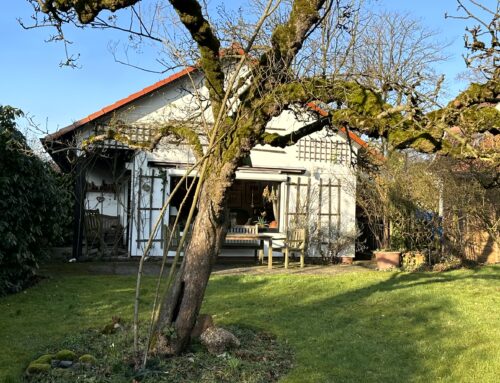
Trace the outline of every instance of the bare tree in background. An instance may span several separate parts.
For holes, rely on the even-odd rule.
[[[500,68],[500,42],[499,38],[500,24],[500,2],[497,1],[495,6],[494,1],[462,0],[456,0],[458,5],[456,14],[446,14],[445,18],[462,19],[472,22],[470,26],[466,28],[466,33],[464,37],[465,48],[467,49],[467,53],[463,56],[467,67],[475,73],[480,80],[494,80],[498,81]]]

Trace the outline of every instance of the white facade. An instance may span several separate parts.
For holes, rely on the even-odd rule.
[[[309,211],[312,221],[324,224],[336,225],[342,232],[355,232],[355,177],[352,166],[359,147],[357,143],[351,142],[345,134],[330,134],[319,132],[300,140],[296,145],[283,148],[258,145],[251,152],[251,167],[244,167],[238,170],[236,179],[241,181],[244,189],[254,181],[261,187],[267,182],[279,188],[279,216],[275,217],[282,237],[291,217],[287,213],[296,210],[298,197],[303,204],[309,197]],[[89,209],[99,209],[102,214],[119,216],[123,225],[128,227],[126,240],[130,256],[142,255],[148,239],[169,196],[174,178],[184,175],[188,164],[193,163],[195,159],[187,146],[168,143],[163,139],[153,152],[136,150],[125,165],[129,181],[121,183],[117,192],[101,191],[89,191],[86,196],[85,207]],[[199,120],[200,105],[196,93],[206,94],[206,89],[201,85],[204,78],[196,71],[192,76],[185,76],[115,111],[112,115],[99,120],[99,125],[104,126],[114,120],[120,120],[129,125],[139,124],[143,126],[159,124],[186,119]],[[286,111],[269,123],[267,131],[280,134],[286,134],[296,130],[314,118],[313,114],[302,113],[302,121],[292,112]],[[98,186],[113,183],[112,176],[97,165],[87,171],[87,182]],[[161,229],[157,231],[150,255],[162,256]],[[96,133],[88,124],[79,134],[80,142]],[[253,252],[246,251],[223,250],[222,255],[253,255]],[[235,192],[236,204],[243,196],[248,200],[248,191],[240,191],[240,196]],[[171,211],[168,207],[161,223],[168,225]],[[354,256],[354,245],[344,252],[343,256]],[[310,185],[308,198],[306,194],[307,188],[300,188],[299,198],[297,194],[299,182],[301,186]],[[254,197],[258,199],[263,197],[252,194],[252,206]],[[322,215],[317,216],[320,206]],[[241,201],[242,205],[249,202]]]

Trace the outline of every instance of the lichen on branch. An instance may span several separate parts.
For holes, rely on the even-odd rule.
[[[129,7],[139,2],[141,0],[94,0],[90,1],[86,0],[37,0],[43,13],[53,16],[56,20],[60,20],[59,13],[65,13],[67,14],[73,10],[82,24],[88,24],[94,21],[99,13],[104,10],[108,10],[113,12],[121,9]]]

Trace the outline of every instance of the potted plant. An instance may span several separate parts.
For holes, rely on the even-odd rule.
[[[393,268],[400,267],[401,263],[401,255],[402,253],[400,249],[404,248],[404,237],[400,234],[398,230],[391,225],[391,230],[390,234],[389,247],[374,251],[374,255],[377,262],[377,268],[380,270],[387,270]]]
[[[401,263],[400,260],[401,255],[401,251],[396,251],[388,249],[388,250],[383,249],[374,251],[375,258],[377,263],[377,268],[380,270],[385,270],[397,267],[399,267]]]
[[[264,212],[256,219],[258,220],[254,222],[258,225],[259,229],[263,229],[269,226],[268,225],[268,224],[265,217],[265,212]]]

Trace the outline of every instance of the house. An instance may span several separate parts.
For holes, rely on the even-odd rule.
[[[195,68],[187,68],[94,113],[44,138],[43,143],[55,162],[65,171],[74,171],[76,175],[76,187],[74,256],[81,255],[85,211],[96,211],[120,224],[121,229],[118,240],[130,257],[141,256],[163,205],[176,185],[180,182],[182,192],[173,198],[161,222],[168,226],[179,213],[179,205],[187,190],[188,181],[180,179],[194,162],[194,156],[185,144],[163,137],[151,151],[108,139],[96,143],[94,138],[119,125],[128,127],[128,134],[138,143],[149,143],[155,134],[154,126],[161,122],[190,118],[201,113],[195,94],[207,92],[203,82],[203,74]],[[353,169],[358,149],[367,144],[353,133],[344,131],[337,133],[322,131],[302,139],[295,145],[283,149],[264,145],[255,146],[246,164],[238,169],[235,182],[230,191],[228,203],[232,224],[243,225],[261,222],[267,231],[283,235],[291,225],[306,224],[311,228],[326,227],[345,232],[353,232],[355,228],[355,193],[351,190],[356,181]],[[286,111],[269,123],[267,131],[285,134],[300,127],[323,111],[314,105],[309,106],[315,113],[309,111],[298,113]],[[164,234],[161,230],[156,233],[150,255],[162,256]],[[254,255],[249,250],[223,249],[221,255]],[[343,256],[354,257],[354,243],[343,251]],[[319,252],[311,248],[309,255],[318,256]],[[186,216],[180,216],[181,229]],[[82,151],[83,144],[90,150]]]

